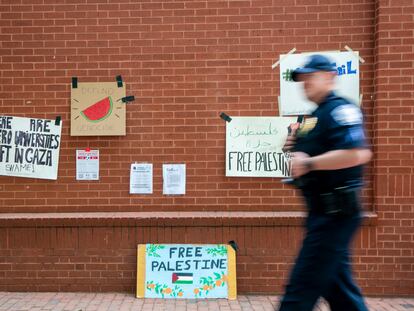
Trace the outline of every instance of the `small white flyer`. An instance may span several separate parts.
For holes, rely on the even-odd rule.
[[[76,180],[99,180],[99,150],[76,150]]]
[[[130,179],[130,194],[153,194],[153,164],[149,163],[137,163],[131,164]]]
[[[163,164],[163,194],[168,195],[180,195],[185,194],[186,184],[186,168],[185,164]]]

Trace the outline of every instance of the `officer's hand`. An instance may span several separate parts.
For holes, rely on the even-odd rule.
[[[282,151],[285,153],[291,150],[292,150],[295,145],[296,141],[296,137],[292,136],[288,136],[283,147],[282,146]]]
[[[307,160],[309,157],[309,155],[305,153],[301,152],[293,152],[292,155],[291,165],[292,171],[292,176],[293,178],[297,178],[306,174],[309,172],[309,166],[305,164],[307,164]]]
[[[296,142],[296,135],[298,128],[299,130],[300,123],[296,122],[297,123],[293,123],[288,127],[289,131],[289,134],[283,147],[282,146],[282,151],[286,153],[287,152],[293,149],[294,146]]]

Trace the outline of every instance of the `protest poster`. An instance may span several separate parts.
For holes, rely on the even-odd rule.
[[[117,82],[98,82],[94,83],[77,83],[76,87],[71,86],[71,136],[101,136],[126,135],[126,107],[122,100],[126,95],[126,86],[124,82],[120,87]]]
[[[289,125],[296,122],[296,117],[232,117],[232,122],[226,122],[226,176],[239,177],[286,177],[290,176],[290,163],[283,152],[282,148],[286,140]]]
[[[200,245],[184,244],[138,244],[137,269],[137,297],[142,298],[182,298],[186,299],[203,298],[221,298],[236,299],[237,294],[236,279],[236,266],[235,251],[230,245],[218,244],[204,244]]]
[[[31,178],[51,179],[56,180],[57,178],[62,124],[61,120],[57,126],[54,120],[8,116],[0,116],[0,175],[13,176]]]
[[[280,85],[279,116],[296,115],[305,115],[310,114],[315,110],[317,106],[306,98],[303,88],[303,83],[297,83],[292,80],[292,73],[295,69],[303,66],[307,61],[310,55],[315,54],[320,54],[330,58],[337,69],[336,86],[336,94],[345,98],[356,104],[359,104],[359,61],[358,52],[319,52],[315,53],[304,53],[298,54],[280,55]]]

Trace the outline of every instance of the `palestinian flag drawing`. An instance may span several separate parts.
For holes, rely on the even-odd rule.
[[[172,283],[175,284],[193,284],[193,273],[173,273],[172,276]]]

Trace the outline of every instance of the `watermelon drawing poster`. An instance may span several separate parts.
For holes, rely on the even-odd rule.
[[[235,251],[230,245],[218,244],[139,244],[138,248],[137,271],[137,297],[142,298],[174,298],[178,299],[211,298],[221,298],[236,299],[237,294],[236,281],[236,272]]]
[[[76,88],[71,87],[71,136],[115,136],[126,135],[126,108],[121,99],[126,96],[126,87],[124,82],[122,87],[118,87],[117,82],[97,82],[95,83],[78,83]]]
[[[58,168],[61,139],[62,121],[57,126],[54,120],[31,118],[8,116],[0,116],[0,175],[33,178],[48,179],[57,180]]]

